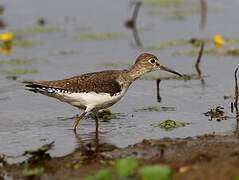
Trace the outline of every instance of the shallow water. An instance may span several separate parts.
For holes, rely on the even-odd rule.
[[[0,69],[35,69],[39,73],[20,75],[18,80],[29,79],[59,79],[87,72],[106,69],[105,63],[127,64],[131,64],[139,53],[146,50],[139,49],[135,44],[131,31],[124,27],[124,22],[132,13],[127,1],[107,0],[97,1],[93,3],[89,1],[76,1],[72,2],[60,0],[54,1],[40,1],[21,0],[17,1],[7,1],[3,3],[6,7],[6,12],[2,17],[7,23],[7,29],[16,32],[29,26],[33,26],[40,17],[46,19],[47,25],[60,29],[54,32],[29,34],[23,36],[29,40],[42,43],[29,48],[17,47],[9,58],[0,54],[1,60],[8,60],[14,58],[36,58],[37,60],[30,64],[16,66],[10,65],[1,65]],[[118,119],[113,119],[109,122],[100,122],[100,141],[122,147],[138,142],[144,139],[154,139],[166,137],[184,137],[201,135],[207,133],[221,133],[235,130],[236,119],[229,119],[221,122],[211,121],[203,114],[213,107],[222,105],[229,116],[233,116],[230,112],[230,100],[224,101],[224,95],[234,95],[234,71],[239,62],[237,57],[203,55],[201,66],[202,73],[205,77],[205,82],[203,86],[200,80],[181,81],[173,80],[160,82],[160,91],[162,98],[162,102],[158,103],[156,97],[156,81],[138,80],[133,84],[124,98],[112,108],[113,112],[123,113],[125,116]],[[48,142],[55,141],[55,147],[51,154],[58,156],[67,154],[73,151],[81,142],[94,140],[94,120],[88,119],[81,122],[77,137],[70,129],[75,121],[71,118],[79,113],[78,109],[44,96],[25,91],[23,86],[17,81],[5,77],[8,75],[0,75],[0,143],[0,152],[12,156],[17,156],[29,149],[34,149]],[[235,1],[209,1],[208,6],[209,8],[205,30],[199,29],[200,13],[186,15],[183,20],[168,20],[159,15],[151,15],[151,11],[159,11],[154,7],[144,4],[140,10],[137,22],[139,33],[144,49],[151,45],[161,41],[179,39],[189,39],[193,37],[211,38],[215,34],[221,34],[226,37],[233,38],[238,38],[238,25],[236,16],[239,3]],[[175,48],[151,52],[159,56],[163,64],[182,73],[196,73],[194,65],[197,56],[173,56],[172,54],[179,49],[184,51],[191,50],[191,46]],[[107,40],[86,40],[80,41],[74,40],[74,36],[99,32],[116,32],[122,35],[118,38]],[[187,126],[170,131],[169,132],[151,125],[166,119],[175,119],[193,123]],[[175,111],[148,112],[134,110],[148,106],[169,107],[175,107]],[[232,47],[238,47],[237,43]]]

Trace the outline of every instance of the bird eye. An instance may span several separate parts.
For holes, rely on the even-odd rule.
[[[153,64],[157,61],[155,59],[151,59],[148,61],[152,64]]]

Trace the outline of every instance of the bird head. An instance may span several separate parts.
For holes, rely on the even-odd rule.
[[[161,70],[169,72],[175,74],[179,76],[183,76],[181,74],[165,66],[164,66],[160,63],[160,59],[159,59],[155,56],[152,54],[146,53],[142,53],[144,54],[139,55],[135,62],[134,66],[135,66],[141,69],[144,69],[145,73],[148,72],[154,71],[157,70]]]

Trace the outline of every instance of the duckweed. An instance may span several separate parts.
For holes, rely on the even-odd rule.
[[[120,38],[124,36],[124,34],[119,32],[103,32],[101,33],[90,33],[78,35],[74,36],[73,39],[78,41],[82,41],[93,40],[97,41],[110,40],[116,39]]]

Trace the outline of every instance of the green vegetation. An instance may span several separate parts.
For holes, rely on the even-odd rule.
[[[147,166],[143,167],[139,170],[139,174],[142,180],[170,180],[170,178],[172,171],[169,167],[165,166],[155,165],[153,166]]]
[[[25,166],[22,172],[22,175],[26,177],[34,177],[42,175],[44,172],[44,168],[42,167],[38,167],[30,168],[29,166]]]
[[[185,0],[143,0],[143,3],[151,5],[167,6],[179,6],[184,4]]]
[[[239,48],[235,48],[237,49],[228,49],[226,52],[227,55],[235,56],[239,56]]]
[[[143,166],[139,168],[139,164],[137,160],[130,158],[127,159],[121,159],[116,161],[115,166],[110,169],[103,169],[99,171],[94,175],[88,176],[83,179],[88,180],[126,180],[133,179],[152,180],[169,180],[173,171],[167,166],[156,165],[150,166]]]
[[[160,8],[156,9],[157,8],[152,9],[149,11],[149,15],[156,16],[161,16],[159,17],[165,20],[169,20],[180,21],[184,20],[188,17],[195,14],[199,14],[200,12],[200,7],[198,6],[191,6],[189,7],[176,8],[167,9],[169,8],[165,9]]]
[[[205,49],[203,53],[203,54],[207,55],[222,56],[233,56],[238,57],[239,55],[239,48],[231,49],[227,49],[219,48],[221,49],[212,48],[208,48],[210,49]],[[193,49],[193,50],[188,51],[184,51],[173,53],[173,55],[183,55],[196,56],[198,54],[198,50]]]
[[[56,27],[53,27],[48,25],[46,26],[35,25],[31,26],[17,32],[15,33],[18,35],[33,35],[47,33],[56,32],[60,31],[60,29]]]
[[[217,119],[215,120],[220,121],[227,118],[225,115],[224,108],[222,106],[218,106],[215,108],[213,108],[208,111],[205,113],[203,114],[206,116],[210,117],[210,120]]]
[[[101,33],[90,33],[78,35],[74,36],[73,39],[78,41],[82,41],[93,40],[97,41],[110,40],[117,39],[122,37],[125,36],[123,33],[117,32],[103,32]]]
[[[154,106],[146,106],[141,108],[135,109],[134,110],[135,112],[144,111],[154,112],[167,111],[174,111],[177,109],[174,107],[168,107]]]
[[[112,180],[114,179],[113,176],[112,172],[110,170],[106,169],[103,169],[99,171],[96,175],[90,176],[85,177],[84,180]]]
[[[239,180],[239,176],[235,176],[235,178],[234,176],[232,180]]]
[[[149,46],[148,49],[149,50],[157,50],[168,49],[185,46],[190,45],[196,47],[200,46],[202,42],[207,45],[214,45],[213,38],[192,38],[190,39],[178,39],[162,41]],[[237,38],[225,38],[226,44],[229,45],[234,45],[239,43],[239,39]],[[209,52],[205,52],[207,51],[206,48],[204,53],[212,53],[219,52],[218,49],[214,48],[211,48]],[[197,53],[198,55],[198,52]]]
[[[21,47],[25,48],[29,48],[35,46],[43,44],[41,43],[43,42],[36,41],[32,41],[20,38],[16,38],[13,42],[13,46]]]
[[[184,45],[188,45],[189,44],[189,40],[181,39],[177,39],[179,40],[173,40],[163,41],[155,44],[148,47],[148,50],[158,50],[167,49],[175,47]]]
[[[181,121],[168,119],[169,120],[165,120],[159,123],[152,124],[153,127],[157,127],[162,128],[166,130],[171,130],[175,128],[182,127],[190,124],[192,123],[189,123]]]
[[[128,177],[133,175],[136,170],[138,166],[138,164],[137,160],[133,159],[122,159],[117,161],[116,162],[115,166],[117,177],[119,177],[121,179]]]
[[[21,75],[30,74],[38,73],[38,71],[33,69],[3,69],[5,70],[0,70],[0,74],[4,75],[13,76]]]
[[[15,58],[17,59],[2,60],[0,60],[0,65],[14,65],[12,66],[27,65],[32,64],[34,60],[32,59],[27,59]]]

